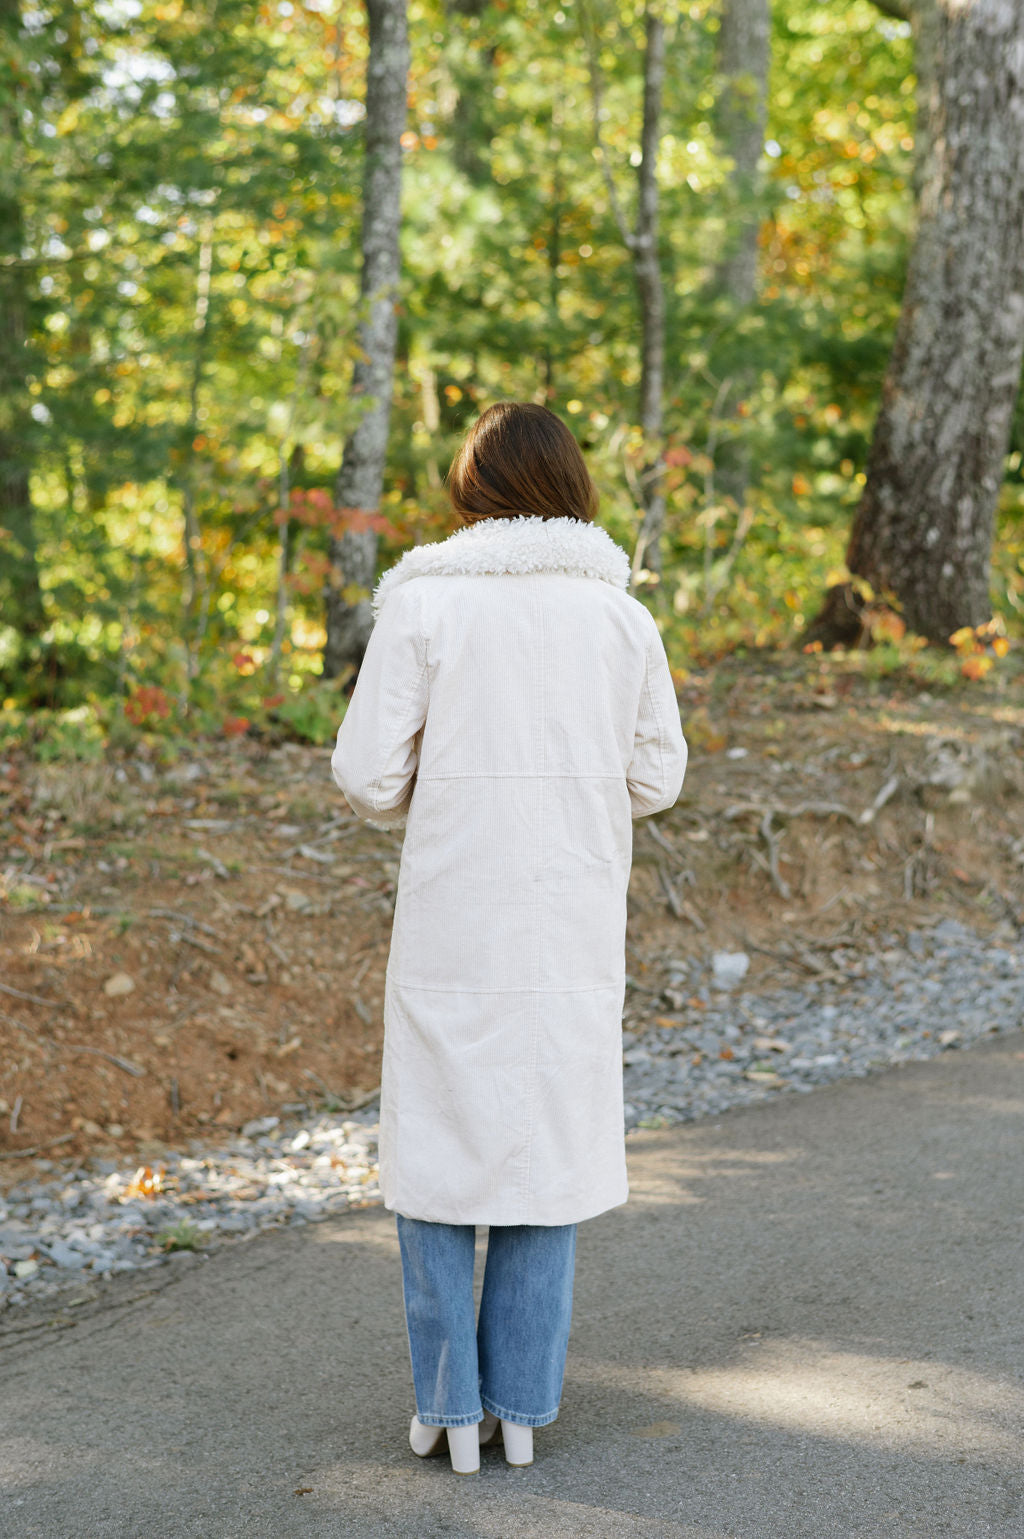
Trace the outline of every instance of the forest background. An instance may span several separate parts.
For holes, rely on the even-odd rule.
[[[330,563],[331,540],[370,526],[378,572],[408,545],[451,530],[442,477],[464,428],[495,398],[542,400],[574,427],[601,489],[601,522],[631,552],[640,537],[648,445],[641,417],[642,323],[623,221],[633,218],[643,146],[645,9],[619,0],[412,0],[406,127],[402,133],[402,271],[388,459],[376,516],[337,505],[338,465],[367,404],[351,388],[359,348],[367,14],[351,0],[49,3],[2,2],[4,161],[0,272],[8,341],[0,368],[0,446],[25,479],[23,504],[0,521],[0,743],[31,741],[42,758],[91,757],[140,733],[292,734],[319,743],[334,735],[355,666],[322,676],[325,592],[357,605],[368,591]],[[910,22],[868,0],[775,0],[770,36],[722,69],[723,7],[700,0],[663,10],[664,73],[655,163],[665,342],[659,478],[665,502],[661,571],[638,571],[636,591],[654,608],[678,675],[730,653],[798,644],[826,589],[839,582],[903,292],[914,222],[915,62]],[[996,651],[969,635],[952,658],[927,652],[893,608],[880,606],[861,668],[912,673],[935,685],[987,669],[1020,630],[1024,607],[1024,423],[1017,408],[999,503],[992,580]],[[740,178],[723,93],[744,99],[761,143],[749,176]],[[722,266],[742,232],[753,229],[752,290],[741,303]]]
[[[138,1153],[146,1161],[194,1134],[228,1136],[256,1120],[369,1106],[378,1087],[386,970],[401,840],[360,824],[330,782],[328,755],[365,644],[371,583],[410,545],[452,530],[443,476],[465,428],[496,398],[546,402],[576,433],[601,490],[600,520],[632,556],[632,592],[653,611],[671,660],[691,759],[677,807],[636,824],[629,894],[627,1023],[699,1031],[705,1001],[677,985],[743,948],[749,989],[850,978],[849,946],[867,968],[914,927],[953,919],[1002,943],[1024,936],[1024,735],[1019,638],[1024,630],[1024,423],[1018,398],[1024,318],[1024,10],[1009,0],[696,0],[683,6],[608,0],[201,0],[0,0],[0,1063],[0,1174],[32,1156]],[[752,1063],[761,1090],[788,1083],[777,1063]]]

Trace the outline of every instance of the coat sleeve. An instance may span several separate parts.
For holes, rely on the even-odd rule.
[[[331,759],[332,775],[355,813],[374,827],[391,828],[403,823],[411,804],[419,758],[420,735],[426,716],[428,692],[426,642],[419,625],[420,606],[411,584],[393,593],[377,615]]]
[[[648,815],[672,806],[680,794],[686,770],[688,751],[681,725],[677,699],[668,661],[660,634],[652,621],[651,632],[647,641],[645,675],[635,731],[633,754],[626,775],[633,818]]]

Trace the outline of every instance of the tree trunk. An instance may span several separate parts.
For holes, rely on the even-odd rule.
[[[865,490],[855,514],[846,565],[879,595],[897,603],[909,628],[941,644],[960,628],[990,619],[990,560],[995,508],[1001,484],[1024,351],[1024,7],[1016,0],[976,0],[973,5],[929,0],[914,11],[923,124],[928,136],[922,152],[918,223],[898,328],[868,459]],[[829,590],[824,607],[803,638],[834,646],[859,634],[862,601],[848,583]]]
[[[200,475],[195,442],[199,429],[199,400],[209,340],[211,286],[213,265],[213,222],[212,217],[204,227],[199,239],[192,327],[194,344],[190,375],[188,412],[182,435],[182,474],[181,478],[185,575],[183,628],[186,666],[186,685],[198,677],[203,626],[202,613],[210,582],[203,546],[203,534],[198,497]]]
[[[451,46],[455,40],[450,33],[445,50],[453,60],[452,71],[455,99],[451,120],[453,158],[456,166],[471,182],[481,184],[489,182],[491,177],[489,147],[492,136],[488,110],[492,102],[494,61],[497,55],[497,45],[492,43],[485,47],[475,47],[462,36],[456,49]],[[465,18],[478,23],[476,37],[482,40],[492,35],[492,29],[484,23],[491,0],[445,0],[446,15]]]
[[[633,249],[635,279],[640,303],[642,331],[641,380],[640,387],[641,425],[649,455],[643,470],[644,516],[641,525],[637,566],[660,575],[662,567],[661,539],[665,515],[662,467],[665,330],[665,308],[658,245],[658,199],[657,164],[664,71],[664,23],[662,17],[648,7],[645,17],[644,100],[640,167],[638,171],[638,207]]]
[[[22,261],[26,235],[18,180],[20,171],[20,111],[17,93],[11,92],[0,97],[0,137],[8,147],[0,173],[0,561],[5,576],[4,615],[24,636],[37,635],[45,628],[46,618],[38,572],[28,449],[32,425],[28,385],[29,367],[29,307],[28,268]],[[0,0],[0,36],[9,60],[17,59],[20,49],[21,22],[19,0]]]
[[[661,575],[661,539],[665,510],[662,480],[665,311],[658,245],[658,205],[657,160],[664,75],[665,31],[661,14],[650,3],[645,10],[644,96],[635,230],[629,227],[619,196],[602,134],[603,91],[598,40],[585,0],[581,0],[580,14],[588,60],[594,141],[612,212],[624,245],[631,255],[641,317],[640,416],[647,458],[635,491],[644,511],[633,560],[632,586],[642,570]]]
[[[723,253],[715,269],[715,287],[726,294],[738,310],[751,306],[756,294],[757,250],[760,217],[757,202],[766,117],[770,22],[769,0],[722,0],[718,41],[718,69],[722,82],[714,118],[719,144],[733,164],[728,178],[732,215]]]
[[[369,25],[369,56],[367,72],[363,195],[361,296],[364,312],[359,331],[360,356],[353,370],[353,394],[370,402],[346,443],[336,487],[337,506],[375,512],[380,506],[387,447],[397,330],[397,301],[400,267],[401,135],[405,127],[409,54],[405,0],[366,0]],[[376,574],[377,534],[349,530],[330,542],[331,577],[326,592],[327,637],[323,673],[335,678],[347,664],[359,665],[372,627],[372,612],[369,597],[350,604],[340,590],[351,583],[370,591]]]
[[[728,222],[723,253],[715,268],[712,282],[715,293],[725,298],[734,321],[751,308],[756,297],[758,239],[761,221],[759,205],[760,179],[759,172],[765,133],[771,19],[769,0],[722,0],[718,41],[718,70],[721,82],[714,120],[719,144],[732,163],[728,184]],[[750,452],[747,440],[732,438],[721,447],[717,475],[720,490],[742,507],[750,480]],[[754,370],[745,364],[732,372],[729,390],[729,415],[733,418],[754,384]]]

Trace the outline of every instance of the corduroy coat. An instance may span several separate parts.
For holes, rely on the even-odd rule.
[[[519,516],[462,527],[444,540],[409,550],[380,580],[373,597],[374,625],[332,758],[333,776],[357,815],[379,828],[405,825],[385,990],[379,1157],[384,1206],[407,1217],[447,1223],[557,1225],[580,1222],[627,1201],[621,1031],[625,984],[626,899],[632,856],[632,819],[672,806],[682,787],[688,754],[666,654],[651,612],[627,592],[630,559],[602,528],[575,518]]]

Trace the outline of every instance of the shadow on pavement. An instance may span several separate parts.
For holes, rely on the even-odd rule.
[[[417,1461],[405,1442],[412,1401],[394,1215],[370,1208],[318,1226],[269,1234],[135,1278],[117,1278],[102,1302],[9,1318],[0,1334],[0,1529],[7,1539],[276,1539],[609,1536],[649,1539],[939,1539],[1020,1539],[1024,1506],[1024,1327],[1022,1314],[1024,1045],[1017,1036],[873,1077],[730,1113],[699,1125],[630,1135],[631,1202],[580,1227],[573,1331],[560,1420],[536,1434],[536,1464],[526,1471],[506,1468],[499,1449],[485,1449],[480,1478],[455,1478],[445,1459]]]

